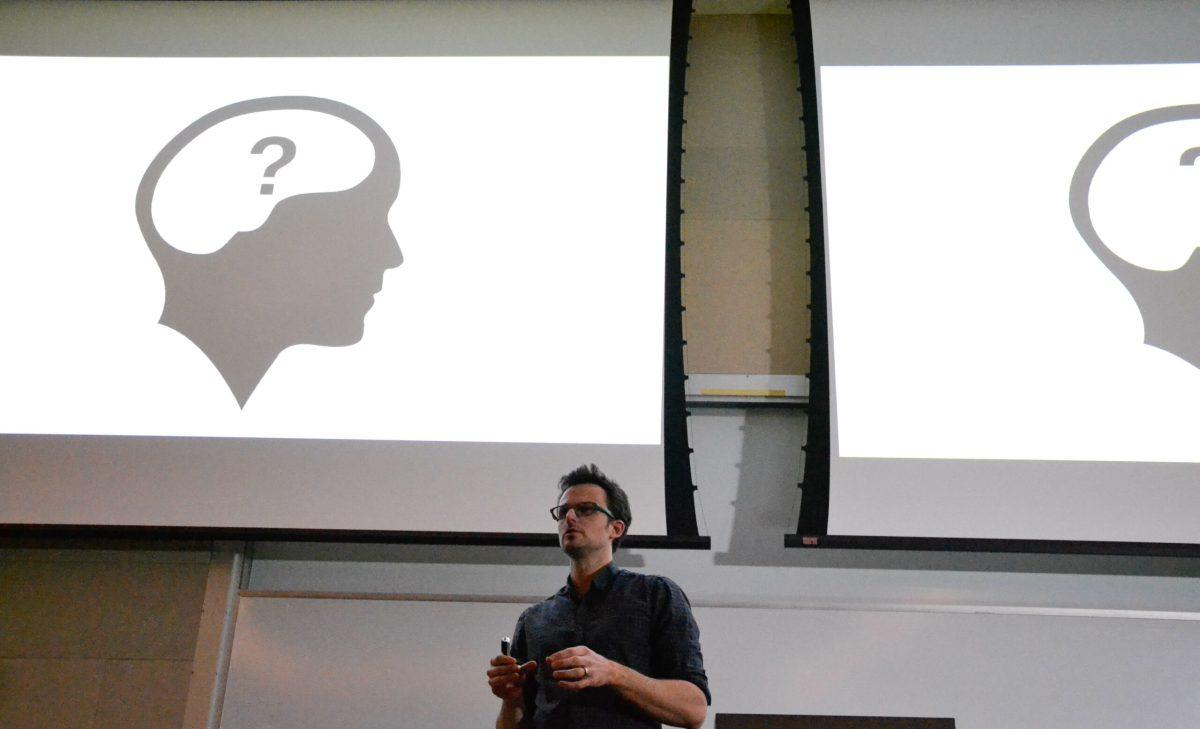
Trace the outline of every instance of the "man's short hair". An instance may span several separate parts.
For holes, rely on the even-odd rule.
[[[613,514],[615,519],[621,521],[625,524],[625,532],[612,542],[613,552],[617,551],[619,544],[627,533],[632,521],[632,514],[629,500],[627,495],[620,485],[606,476],[595,464],[584,464],[574,469],[560,478],[558,485],[560,492],[560,498],[569,489],[575,486],[586,485],[597,485],[605,491],[608,510]]]

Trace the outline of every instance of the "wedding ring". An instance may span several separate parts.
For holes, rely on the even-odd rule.
[[[588,670],[586,666],[583,667],[584,677],[585,678],[587,678],[589,674],[588,675]]]

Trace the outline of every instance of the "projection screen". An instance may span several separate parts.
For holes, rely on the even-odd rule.
[[[1200,256],[1196,222],[1200,195],[1200,48],[1200,6],[1189,2],[1061,1],[958,2],[815,0],[809,4],[819,110],[830,385],[828,535],[1194,545],[1200,532]]]
[[[633,535],[668,534],[664,439],[664,343],[672,2],[463,1],[397,3],[9,3],[0,7],[0,69],[7,109],[1,120],[0,308],[6,349],[0,370],[0,523],[10,525],[111,525],[442,533],[552,533],[557,477],[581,463],[595,462],[630,492],[636,515]]]

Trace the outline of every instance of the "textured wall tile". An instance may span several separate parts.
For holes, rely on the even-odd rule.
[[[800,221],[729,220],[717,221],[691,220],[684,225],[684,270],[689,272],[684,281],[686,359],[690,373],[720,373],[791,374],[807,371],[808,361],[806,304],[808,300],[807,251],[803,243],[808,228]],[[703,259],[704,266],[688,266],[693,257]]]
[[[191,661],[110,661],[104,667],[100,700],[92,729],[177,729],[181,725],[191,669]]]
[[[90,729],[98,707],[104,661],[94,660],[41,659],[0,659],[0,727],[7,729]]]
[[[117,562],[8,562],[0,563],[0,585],[4,585],[5,599],[0,602],[0,623],[7,628],[0,632],[0,656],[36,658],[146,658],[190,660],[193,655],[208,565],[199,563]]]
[[[193,657],[207,574],[207,564],[134,564],[119,572],[117,579],[105,584],[107,591],[102,617],[107,646],[103,655],[107,658],[179,660],[189,660]]]
[[[59,657],[68,658],[101,657],[102,650],[97,648],[97,639],[102,633],[103,604],[97,598],[99,586],[109,579],[108,565],[90,563],[30,562],[0,562],[0,588],[4,596],[0,603],[0,657],[47,658]]]
[[[723,147],[690,149],[684,154],[683,175],[686,181],[681,195],[685,216],[709,220],[752,219],[799,219],[805,215],[803,150],[797,144],[790,147],[770,148]]]

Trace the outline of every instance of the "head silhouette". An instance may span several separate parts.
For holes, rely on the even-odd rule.
[[[357,343],[363,336],[364,318],[381,286],[384,270],[398,266],[403,259],[386,217],[399,191],[400,170],[397,150],[383,129],[366,114],[343,103],[316,97],[269,97],[238,102],[213,111],[185,128],[158,153],[144,174],[137,192],[136,214],[144,238],[164,277],[165,297],[160,323],[182,333],[204,352],[223,377],[242,408],[281,351],[296,344],[343,346]],[[163,172],[180,151],[207,129],[233,117],[266,111],[295,109],[325,113],[349,122],[369,139],[374,149],[374,164],[367,177],[350,189],[296,195],[279,202],[258,229],[236,233],[224,246],[212,253],[195,254],[174,247],[160,235],[151,214],[154,195]]]
[[[1072,180],[1069,195],[1070,211],[1077,230],[1096,256],[1130,293],[1142,314],[1145,343],[1171,353],[1200,369],[1200,248],[1193,250],[1183,265],[1173,270],[1161,271],[1137,266],[1118,255],[1100,237],[1093,222],[1089,194],[1098,169],[1110,152],[1136,132],[1164,123],[1200,119],[1200,105],[1182,105],[1149,110],[1122,120],[1102,134],[1085,153],[1078,164]],[[1200,148],[1194,147],[1179,149],[1178,165],[1195,166]]]

